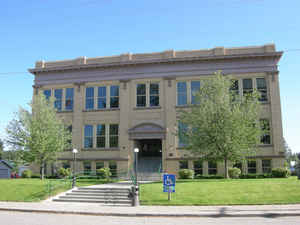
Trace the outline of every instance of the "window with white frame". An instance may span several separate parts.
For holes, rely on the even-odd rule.
[[[232,79],[231,81],[231,85],[230,90],[234,95],[239,95],[239,80]]]
[[[106,107],[106,87],[104,86],[100,87],[98,87],[98,109],[105,109]]]
[[[71,110],[69,111],[73,110],[74,100],[73,101],[74,97],[74,88],[66,88],[65,91],[65,110]]]
[[[247,96],[247,95],[252,93],[253,91],[253,85],[252,80],[251,78],[247,78],[242,80],[243,86],[243,95]]]
[[[113,85],[115,86],[110,86],[110,108],[119,108],[119,86]]]
[[[254,160],[248,160],[248,164],[247,162],[248,166],[248,173],[251,174],[255,174],[256,172],[256,161]]]
[[[185,124],[179,121],[178,124],[178,147],[185,147],[186,145],[186,138],[185,133],[187,132],[188,128],[189,127]]]
[[[260,94],[259,101],[264,102],[266,102],[268,100],[267,93],[267,88],[265,78],[256,78],[256,82],[257,90],[258,90]]]
[[[262,160],[262,169],[263,173],[271,173],[271,159],[266,159]]]
[[[105,148],[106,144],[106,140],[105,136],[106,132],[106,128],[105,124],[98,124],[97,126],[96,137],[97,141],[96,139],[96,147],[99,148]]]
[[[49,100],[51,96],[51,89],[46,89],[48,90],[44,90],[43,93],[46,99]]]
[[[106,85],[108,86],[90,87],[86,87],[85,104],[85,109],[88,110],[98,109],[115,108],[119,108],[119,86],[117,85]],[[95,100],[96,97],[96,102]]]
[[[199,104],[199,98],[198,100],[196,95],[200,90],[200,81],[191,81],[191,104]]]
[[[85,125],[84,130],[84,148],[117,148],[119,145],[119,125],[117,124],[99,124],[95,125]]]
[[[155,107],[160,105],[159,98],[159,83],[153,82],[149,83],[138,83],[136,86],[136,107]]]
[[[110,124],[109,129],[109,147],[113,148],[114,147],[118,147],[119,132],[118,129],[119,131],[118,127],[119,128],[118,124]]]
[[[217,162],[213,161],[208,161],[208,174],[211,175],[216,175],[217,173]]]
[[[262,132],[261,139],[261,144],[271,144],[270,127],[270,123],[268,119],[260,119],[260,124]]]
[[[84,148],[93,148],[93,125],[85,125],[84,130]]]
[[[86,103],[85,106],[86,110],[93,110],[94,108],[94,87],[88,87],[86,88],[85,103]]]
[[[63,89],[55,89],[54,92],[55,101],[54,102],[54,107],[59,111],[63,110],[62,109],[62,101]]]
[[[177,82],[177,104],[178,106],[183,105],[187,105],[187,82]]]

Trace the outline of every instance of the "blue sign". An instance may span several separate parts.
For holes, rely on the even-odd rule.
[[[175,188],[176,178],[174,174],[164,174],[163,177],[163,192],[175,192]]]

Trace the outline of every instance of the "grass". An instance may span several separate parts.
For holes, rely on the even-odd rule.
[[[176,182],[176,192],[172,193],[172,197],[171,201],[168,201],[168,193],[162,193],[162,183],[142,184],[140,190],[140,199],[142,205],[235,205],[268,204],[287,204],[300,203],[300,181],[295,177],[289,177],[291,178],[253,179],[245,179],[227,180],[223,179],[219,180],[180,180]]]
[[[59,180],[52,179],[48,180],[47,179],[43,180],[37,179],[0,179],[0,201],[5,201],[28,202],[35,202],[47,199],[49,196],[49,192],[48,185],[50,180],[51,185],[53,188],[51,192],[52,196],[67,190],[71,188],[71,183],[66,183]],[[99,184],[107,183],[107,180],[95,179],[79,179],[76,184],[76,186],[85,186]]]

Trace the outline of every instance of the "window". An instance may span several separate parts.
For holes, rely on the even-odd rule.
[[[44,90],[43,93],[46,99],[49,100],[51,96],[51,90]]]
[[[216,175],[217,173],[217,163],[212,161],[209,161],[208,164],[208,174],[211,175]]]
[[[202,160],[198,160],[193,162],[194,164],[194,174],[195,176],[199,174],[202,175],[203,173],[203,162]]]
[[[196,95],[199,92],[200,88],[200,81],[191,81],[191,104],[199,104],[199,100],[197,100]]]
[[[180,160],[179,163],[179,169],[188,169],[188,160]]]
[[[103,168],[104,168],[104,162],[102,161],[100,162],[96,162],[96,170]]]
[[[186,146],[186,141],[185,134],[187,131],[188,130],[188,126],[185,124],[179,121],[178,124],[178,147],[182,147]]]
[[[102,109],[106,108],[106,88],[105,86],[103,87],[98,87],[98,109]]]
[[[110,108],[118,108],[119,106],[119,86],[110,86]]]
[[[157,83],[151,83],[150,86],[150,107],[155,106],[159,106],[159,84]]]
[[[260,125],[262,130],[261,141],[262,144],[271,144],[270,131],[270,124],[268,119],[260,119]]]
[[[254,160],[249,160],[248,163],[248,173],[253,174],[257,173],[256,172],[256,161]]]
[[[55,99],[54,106],[58,111],[61,111],[62,109],[62,96],[63,90],[61,89],[55,89],[54,94]]]
[[[251,94],[253,92],[253,88],[252,79],[243,79],[243,95]]]
[[[65,169],[71,168],[70,167],[70,162],[68,161],[66,161],[62,163],[62,167]]]
[[[231,85],[230,89],[231,93],[235,95],[239,95],[239,81],[237,80],[231,80]]]
[[[100,124],[98,125],[97,126],[97,135],[96,133],[97,139],[97,148],[105,148],[105,143],[106,143],[105,139],[106,141],[105,135],[106,131],[105,133],[105,124]]]
[[[65,110],[73,110],[73,104],[74,92],[74,88],[66,88],[65,106]]]
[[[260,93],[259,101],[265,101],[269,100],[267,98],[267,90],[265,78],[256,78],[256,81],[257,89]]]
[[[112,172],[112,177],[117,177],[117,163],[114,161],[109,161],[109,167],[111,174]]]
[[[83,163],[84,173],[85,175],[89,175],[91,172],[91,162],[89,161],[84,161]]]
[[[93,126],[91,125],[85,125],[84,134],[84,148],[93,148]]]
[[[70,132],[71,136],[69,140],[68,138],[67,142],[70,144],[72,144],[72,125],[71,125],[67,127],[67,130]]]
[[[136,92],[137,98],[137,105],[135,106],[140,107],[146,107],[146,84],[137,84],[137,88]]]
[[[109,147],[118,147],[118,124],[111,124],[109,128]]]
[[[86,90],[86,109],[89,110],[94,109],[94,87],[87,87]]]
[[[271,173],[271,160],[267,159],[263,160],[262,161],[262,169],[263,173]]]
[[[177,105],[187,105],[187,83],[185,82],[178,82],[177,85]]]

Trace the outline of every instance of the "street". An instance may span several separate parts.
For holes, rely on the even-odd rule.
[[[197,224],[207,224],[222,225],[226,224],[235,225],[246,225],[250,224],[261,225],[266,225],[270,224],[275,225],[300,225],[300,217],[279,217],[275,218],[257,217],[230,217],[209,218],[205,217],[201,218],[163,217],[121,217],[99,216],[74,215],[68,214],[57,214],[35,213],[10,212],[4,211],[0,211],[0,218],[1,224],[10,225],[52,225],[56,224],[63,225],[94,225],[98,224],[113,225],[118,225],[122,224],[127,225],[139,225],[143,224],[152,225],[164,224],[162,225]]]

